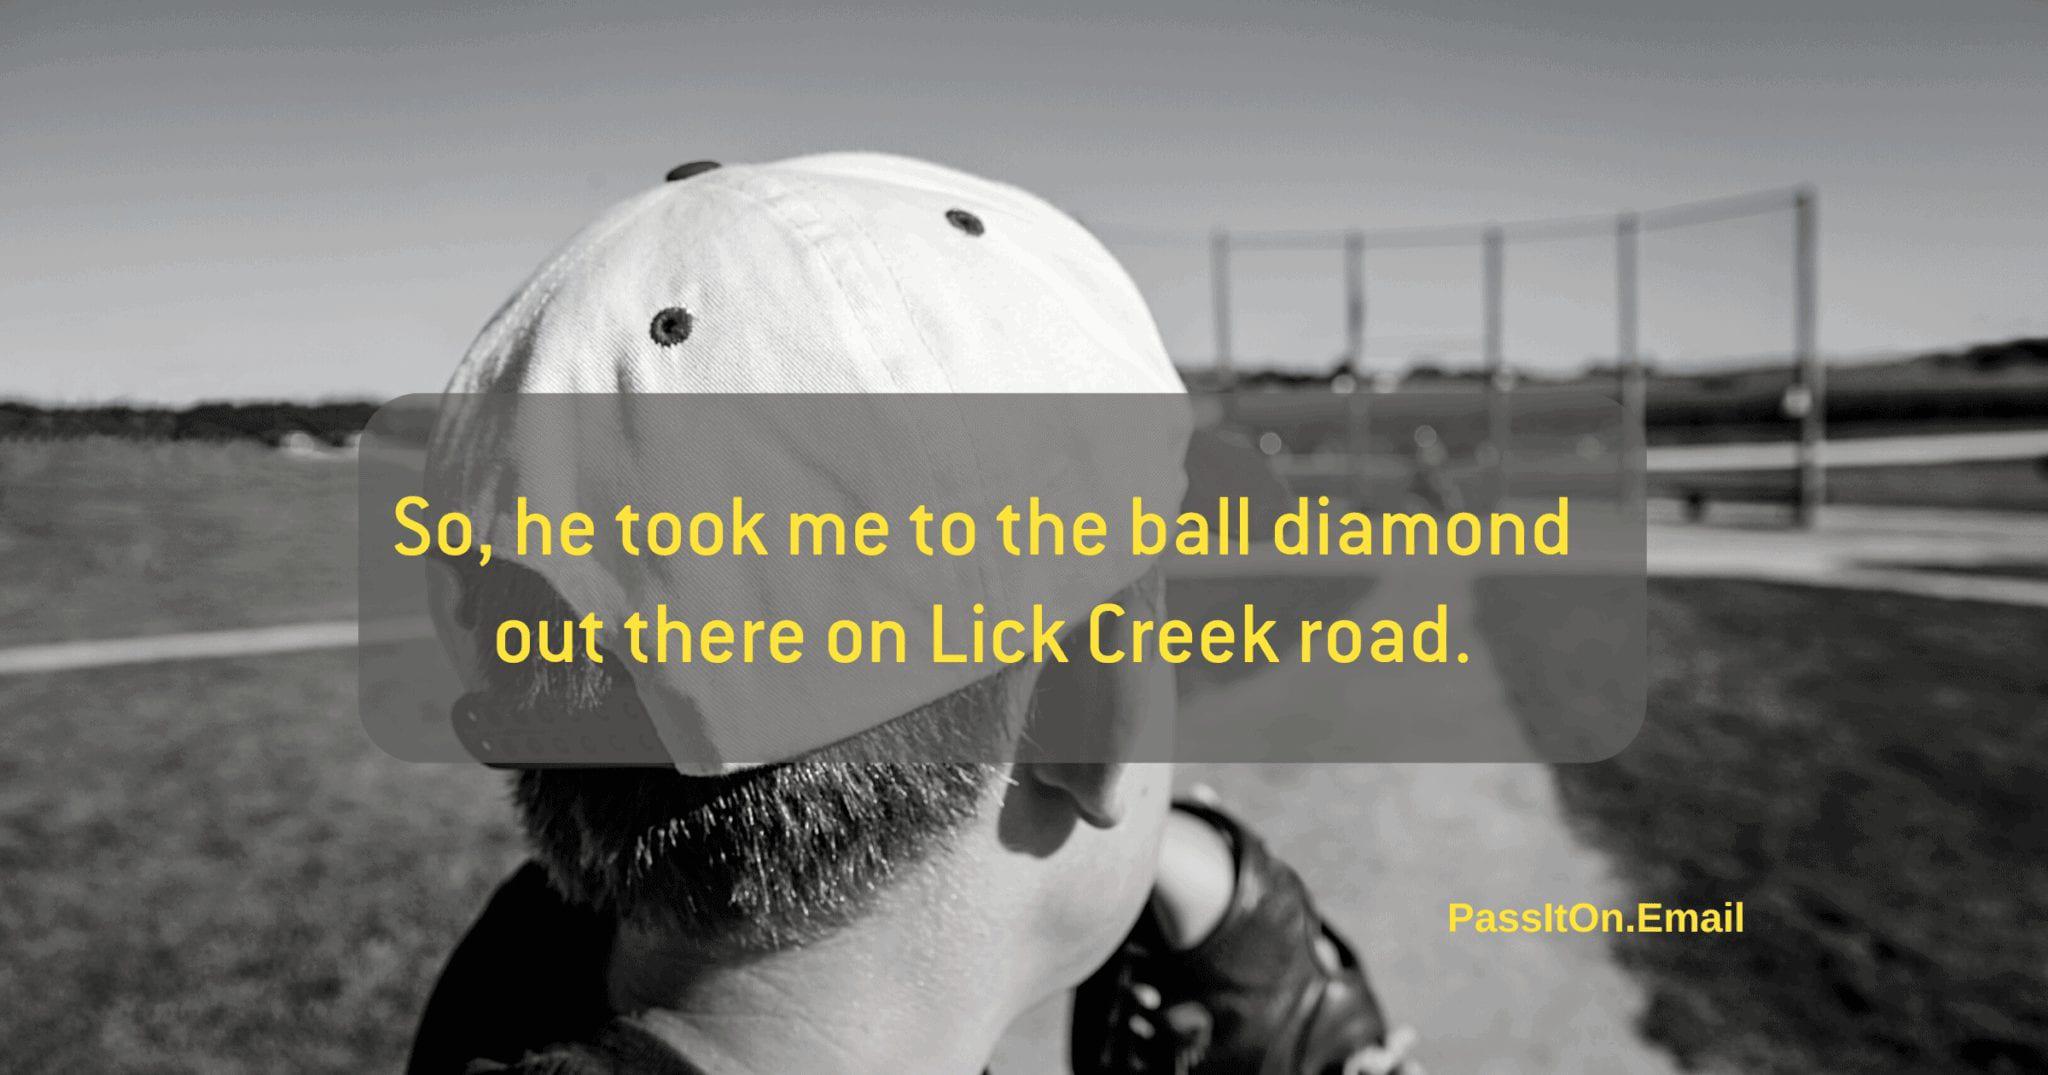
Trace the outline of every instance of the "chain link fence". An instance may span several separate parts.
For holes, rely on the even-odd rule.
[[[1777,420],[1746,430],[1747,436],[1794,441],[1795,474],[1776,476],[1800,520],[1809,522],[1823,495],[1820,466],[1822,372],[1815,350],[1817,196],[1802,186],[1649,210],[1541,220],[1412,228],[1194,232],[1093,225],[1145,291],[1168,347],[1193,384],[1223,391],[1239,425],[1290,468],[1308,473],[1343,465],[1333,457],[1415,448],[1479,472],[1498,469],[1521,437],[1560,431],[1521,417],[1545,410],[1538,397],[1547,390],[1601,388],[1621,404],[1617,443],[1585,446],[1638,461],[1622,496],[1642,497],[1649,488],[1644,460],[1655,383],[1659,436],[1683,439],[1713,416],[1707,398],[1738,383],[1778,394]],[[1255,389],[1287,390],[1291,401],[1257,400]],[[1452,398],[1465,403],[1461,414],[1445,413]]]

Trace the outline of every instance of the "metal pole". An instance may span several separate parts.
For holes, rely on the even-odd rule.
[[[1484,348],[1486,367],[1490,373],[1502,369],[1502,288],[1503,266],[1503,233],[1498,227],[1488,226],[1483,235],[1483,262]]]
[[[1482,297],[1484,328],[1484,354],[1489,432],[1489,442],[1493,449],[1497,497],[1505,491],[1500,477],[1505,471],[1509,423],[1506,376],[1503,353],[1503,231],[1497,226],[1488,226],[1483,233],[1483,264]]]
[[[1800,418],[1798,524],[1810,527],[1816,523],[1825,500],[1825,473],[1821,457],[1825,431],[1825,372],[1817,348],[1817,191],[1810,187],[1801,187],[1794,196],[1795,257],[1794,343],[1798,382],[1803,390],[1805,409]]]
[[[1345,234],[1344,259],[1346,282],[1346,338],[1345,371],[1352,381],[1350,398],[1345,400],[1354,492],[1362,501],[1365,495],[1365,467],[1369,454],[1367,409],[1370,405],[1365,378],[1365,330],[1366,298],[1364,264],[1364,234],[1353,229]]]
[[[1639,350],[1638,263],[1639,217],[1633,212],[1621,212],[1616,221],[1617,309],[1617,370],[1622,408],[1621,423],[1621,502],[1624,510],[1642,504],[1646,491],[1646,380]]]
[[[1235,373],[1233,367],[1231,321],[1231,303],[1229,269],[1230,248],[1228,232],[1218,227],[1211,235],[1212,300],[1215,336],[1215,357],[1220,385],[1228,394],[1235,391]]]
[[[1344,249],[1346,280],[1346,370],[1355,378],[1362,377],[1364,370],[1364,351],[1366,303],[1364,272],[1364,235],[1356,230],[1346,233]]]

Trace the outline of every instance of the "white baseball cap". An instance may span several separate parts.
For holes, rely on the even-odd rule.
[[[755,165],[687,164],[669,173],[673,178],[608,210],[544,265],[483,330],[449,383],[450,392],[1184,392],[1141,294],[1113,256],[1081,225],[1043,200],[1013,187],[919,160],[876,153],[831,153]]]
[[[1054,504],[1103,506],[1141,494],[1164,511],[1179,504],[1189,426],[1183,388],[1139,291],[1112,255],[1074,219],[1020,189],[921,161],[874,153],[831,153],[757,165],[690,164],[606,212],[549,260],[487,324],[452,377],[427,462],[427,481],[438,499],[472,504],[481,539],[510,555],[513,498],[610,515],[592,491],[660,500],[660,490],[698,484],[772,490],[779,503],[854,516],[878,500],[948,496],[974,508],[1039,496]],[[607,649],[622,653],[619,620],[656,599],[682,609],[764,608],[822,619],[844,609],[903,611],[935,602],[1079,613],[1141,576],[1149,558],[1122,554],[1083,560],[977,558],[973,563],[899,559],[854,565],[754,559],[630,556],[603,544],[587,557],[524,557],[575,609],[605,617]],[[849,668],[807,660],[787,667],[631,666],[643,705],[677,767],[711,773],[787,759],[881,724],[989,674],[989,666]],[[918,422],[930,407],[849,401],[821,413],[817,404],[691,412],[681,433],[647,435],[648,402],[684,396],[858,394],[904,400],[932,394],[1142,395],[1172,399],[1171,421],[1154,405],[1139,430],[1096,419],[1037,424],[1028,408],[975,410],[983,429],[959,420]],[[560,409],[518,406],[515,400],[572,393],[612,420],[602,435],[565,427]],[[724,438],[722,450],[678,452],[676,436]],[[826,413],[835,432],[794,416]]]

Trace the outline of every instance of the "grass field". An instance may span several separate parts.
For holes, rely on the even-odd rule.
[[[1643,1029],[1682,1061],[1741,1071],[2048,1071],[2048,864],[2048,667],[2017,655],[2048,652],[2048,615],[2037,609],[1725,580],[1652,580],[1650,716],[1635,743],[1609,762],[1555,768],[1563,804],[1582,836],[1610,853],[1636,899],[1700,906],[1747,900],[1748,933],[1739,939],[1684,942],[1645,934],[1619,934],[1618,956],[1651,990]],[[1534,683],[1517,701],[1545,705],[1547,684]]]
[[[2037,1069],[2048,1032],[2047,856],[2048,672],[2048,616],[2039,611],[1746,583],[1653,582],[1651,597],[1652,713],[1639,740],[1614,761],[1553,771],[1563,803],[1584,838],[1609,851],[1629,892],[1669,903],[1748,899],[1751,932],[1737,938],[1620,937],[1612,952],[1652,997],[1641,1029],[1688,1064],[1745,1071]],[[396,1066],[437,963],[486,890],[518,857],[498,778],[479,769],[399,764],[370,745],[355,724],[352,653],[328,652],[0,679],[7,743],[0,766],[0,1052],[24,1070],[377,1070]],[[0,448],[0,644],[346,616],[353,474],[347,466],[282,460],[258,449],[94,444]],[[1346,923],[1370,928],[1355,872],[1383,859],[1363,845],[1302,864]],[[1257,776],[1283,802],[1380,839],[1368,821],[1351,827],[1344,803],[1292,803],[1285,789],[1314,787],[1312,767],[1272,767]]]
[[[291,461],[256,443],[140,442],[98,440],[0,443],[0,644],[349,618],[354,615],[355,467],[345,463]]]
[[[487,890],[517,858],[495,777],[479,769],[429,768],[396,762],[367,743],[353,715],[353,653],[330,652],[291,657],[203,662],[8,680],[0,684],[9,737],[0,776],[0,1008],[7,1054],[25,1070],[385,1071],[398,1064],[434,964]]]

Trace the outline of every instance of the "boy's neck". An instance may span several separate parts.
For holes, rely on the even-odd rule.
[[[820,1070],[941,1075],[969,1075],[983,1071],[1003,1032],[1028,1004],[1011,997],[1000,952],[969,953],[956,939],[899,929],[895,922],[868,920],[813,945],[712,967],[634,931],[621,930],[613,949],[607,984],[615,1011],[633,1018],[692,1064],[716,1075]]]

